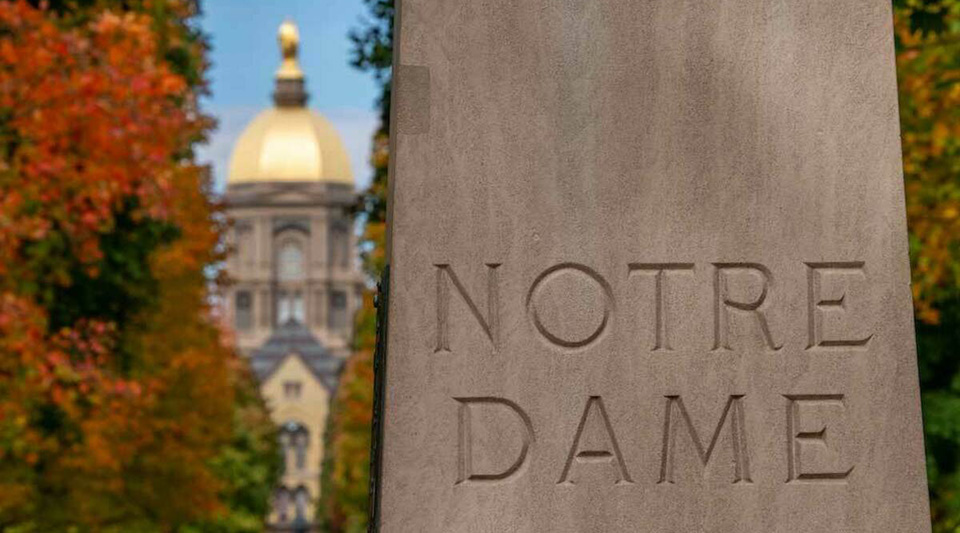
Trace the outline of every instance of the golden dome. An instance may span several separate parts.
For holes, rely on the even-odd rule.
[[[348,156],[340,138],[330,122],[320,115],[304,107],[276,107],[262,112],[247,126],[234,147],[230,162],[228,183],[252,182],[321,181],[354,184]]]
[[[306,94],[303,88],[303,75],[297,62],[298,34],[296,26],[289,22],[284,22],[279,29],[279,39],[283,61],[276,75],[275,106],[260,113],[246,128],[234,146],[229,168],[228,183],[315,181],[341,183],[353,185],[353,178],[347,153],[338,134],[330,122],[305,106]]]

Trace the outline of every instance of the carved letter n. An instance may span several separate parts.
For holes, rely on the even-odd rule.
[[[485,318],[449,264],[436,264],[437,319],[436,352],[450,352],[449,335],[449,286],[448,281],[452,283],[489,340],[495,351],[499,348],[499,289],[497,269],[501,264],[486,264],[488,269],[487,280],[487,312]]]

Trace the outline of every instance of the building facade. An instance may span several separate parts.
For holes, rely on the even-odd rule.
[[[361,304],[363,279],[355,258],[355,239],[350,209],[358,201],[348,157],[336,130],[324,117],[306,107],[304,77],[297,60],[299,37],[296,27],[289,21],[280,26],[281,66],[277,72],[273,106],[260,113],[247,127],[234,146],[224,200],[232,225],[227,238],[232,250],[225,265],[232,282],[224,295],[224,316],[233,328],[238,349],[248,358],[275,421],[279,428],[285,468],[281,484],[276,490],[268,523],[273,531],[312,531],[320,477],[326,419],[342,365],[349,352],[354,314]]]

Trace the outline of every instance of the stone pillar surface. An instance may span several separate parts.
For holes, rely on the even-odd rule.
[[[891,8],[888,0],[699,0],[400,0],[391,146],[389,335],[387,339],[378,525],[383,532],[714,532],[718,533],[929,532],[929,520],[903,194]]]

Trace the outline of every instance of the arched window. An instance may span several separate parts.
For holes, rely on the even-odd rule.
[[[292,446],[292,436],[285,428],[281,428],[279,435],[279,449],[281,461],[285,473],[288,472],[289,457]]]
[[[309,432],[306,427],[297,422],[288,422],[281,427],[280,436],[280,442],[284,457],[284,468],[286,473],[291,473],[297,471],[304,471],[307,467],[307,454],[309,447]]]
[[[279,291],[277,299],[277,318],[279,326],[292,322],[301,324],[305,324],[305,308],[303,294],[299,291],[293,292],[283,291]]]
[[[306,521],[307,510],[310,502],[309,494],[306,488],[302,486],[297,488],[294,494],[295,517],[295,521],[300,522]]]
[[[293,441],[295,460],[296,470],[301,471],[306,468],[306,459],[309,442],[309,438],[306,429],[301,427],[299,431],[294,434]]]
[[[274,501],[274,510],[277,517],[277,521],[281,524],[287,524],[290,520],[291,493],[286,489],[282,487],[276,490]]]
[[[253,310],[252,294],[247,291],[238,291],[235,296],[235,325],[237,329],[242,331],[250,329],[253,324],[253,320],[252,316]]]
[[[303,279],[304,275],[304,256],[302,248],[298,243],[292,242],[287,242],[282,245],[278,254],[278,275],[281,281],[295,281]]]
[[[297,290],[294,294],[291,306],[291,316],[294,321],[300,324],[305,324],[305,308],[303,294]]]

